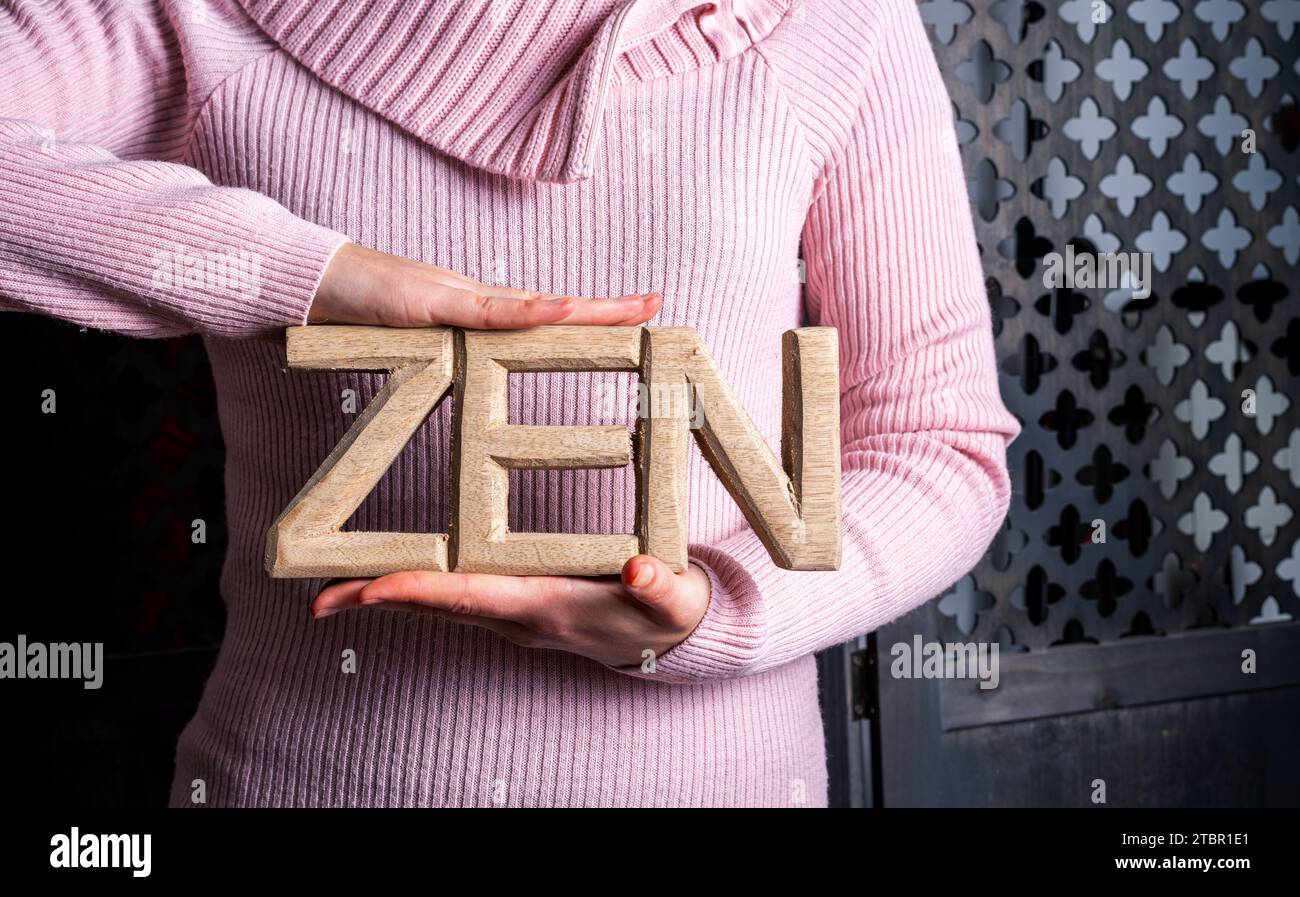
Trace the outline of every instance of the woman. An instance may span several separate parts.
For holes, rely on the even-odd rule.
[[[213,365],[226,448],[230,547],[222,581],[229,623],[216,668],[178,748],[173,805],[825,805],[826,773],[813,652],[869,631],[942,591],[977,562],[1002,521],[1010,495],[1004,448],[1020,429],[998,396],[990,323],[947,96],[911,0],[490,0],[144,0],[67,3],[14,1],[0,18],[0,292],[7,305],[141,337],[202,333]],[[691,566],[677,575],[649,556],[629,559],[620,579],[517,578],[411,572],[368,581],[270,580],[261,567],[266,530],[355,418],[339,396],[354,389],[357,410],[383,385],[381,375],[286,371],[283,328],[312,321],[514,328],[547,324],[641,324],[695,327],[760,430],[773,442],[780,429],[780,334],[805,320],[838,328],[841,358],[844,545],[838,573],[780,571],[697,452],[689,470]],[[615,532],[631,529],[630,471],[540,472],[511,482],[512,526],[524,531]],[[448,409],[440,407],[353,518],[361,530],[445,531]],[[606,424],[598,409],[635,404],[627,378],[594,375],[512,377],[511,410],[525,424]]]

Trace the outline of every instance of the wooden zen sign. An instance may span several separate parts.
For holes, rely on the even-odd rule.
[[[800,328],[783,334],[783,412],[781,458],[771,451],[694,331],[688,328],[551,326],[517,332],[315,325],[287,329],[287,356],[290,367],[321,370],[390,371],[389,380],[268,531],[265,566],[272,577],[371,577],[404,570],[449,570],[511,574],[616,575],[626,560],[639,553],[653,554],[677,572],[687,565],[687,461],[691,434],[777,565],[794,570],[834,570],[840,564],[841,514],[837,337],[833,327]],[[510,532],[507,526],[508,469],[617,468],[634,463],[637,482],[636,533],[584,534]],[[450,533],[344,532],[341,528],[447,393],[454,391]],[[627,426],[527,426],[507,423],[507,378],[511,372],[632,371],[642,378],[634,447]]]

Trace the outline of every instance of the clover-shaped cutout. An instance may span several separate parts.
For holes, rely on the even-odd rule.
[[[1115,485],[1127,479],[1130,472],[1127,466],[1115,459],[1109,448],[1103,444],[1099,444],[1094,450],[1091,462],[1080,469],[1076,474],[1076,480],[1083,486],[1090,487],[1095,501],[1099,504],[1105,504],[1113,494]]]
[[[1238,224],[1235,214],[1231,208],[1222,209],[1214,226],[1202,233],[1201,242],[1206,248],[1215,252],[1222,267],[1229,270],[1233,268],[1238,254],[1250,245],[1253,239],[1248,229]]]
[[[1086,188],[1085,182],[1070,173],[1064,160],[1058,156],[1050,161],[1045,175],[1031,183],[1031,193],[1046,202],[1053,217],[1059,219],[1065,217],[1071,202],[1083,195]]]
[[[1168,78],[1176,82],[1184,97],[1190,100],[1194,98],[1198,92],[1201,83],[1213,77],[1216,67],[1213,61],[1201,55],[1197,44],[1190,38],[1185,38],[1180,45],[1178,55],[1165,61],[1161,71]]]
[[[1272,342],[1269,347],[1270,354],[1284,360],[1286,369],[1292,377],[1300,376],[1300,319],[1292,318],[1287,325],[1285,334]]]
[[[1071,360],[1072,368],[1088,373],[1089,384],[1100,391],[1109,383],[1111,371],[1118,369],[1125,362],[1125,354],[1120,350],[1111,346],[1109,339],[1103,330],[1095,329],[1090,337],[1086,349],[1075,354]]]
[[[1148,614],[1144,611],[1139,611],[1133,617],[1127,630],[1121,634],[1120,638],[1147,637],[1159,637],[1164,636],[1164,632],[1155,628]]]
[[[1083,520],[1077,508],[1072,504],[1066,504],[1059,511],[1056,523],[1046,530],[1045,540],[1048,545],[1059,549],[1062,561],[1066,564],[1074,564],[1081,556],[1081,546],[1089,542],[1092,535],[1092,524],[1088,521]]]
[[[1113,44],[1110,56],[1097,63],[1095,70],[1096,76],[1110,84],[1117,98],[1122,101],[1127,100],[1131,94],[1134,86],[1149,74],[1150,68],[1144,61],[1134,55],[1130,46],[1124,38],[1117,38]]]
[[[999,243],[997,248],[1000,255],[1007,260],[1014,262],[1014,268],[1021,277],[1028,279],[1036,271],[1039,261],[1053,249],[1049,240],[1037,233],[1032,220],[1023,216],[1017,221],[1012,235]]]
[[[1300,21],[1300,0],[1265,0],[1259,10],[1260,15],[1265,19],[1275,24],[1279,34],[1284,41],[1289,41],[1296,30],[1296,26]]]
[[[1127,10],[1129,17],[1143,25],[1147,39],[1153,43],[1159,41],[1166,27],[1178,19],[1181,13],[1178,4],[1169,0],[1138,0],[1128,5]]]
[[[1264,578],[1262,566],[1249,560],[1243,547],[1239,545],[1233,545],[1229,553],[1228,563],[1224,569],[1227,581],[1223,583],[1229,591],[1234,605],[1242,605],[1248,588]]]
[[[1120,213],[1125,217],[1131,216],[1139,200],[1151,192],[1153,184],[1151,179],[1138,171],[1130,156],[1124,154],[1117,161],[1115,171],[1100,180],[1099,189],[1104,195],[1115,200]]]
[[[1260,613],[1249,620],[1251,625],[1263,625],[1275,623],[1290,622],[1293,618],[1291,614],[1282,611],[1281,606],[1277,599],[1270,595],[1262,602]]]
[[[1273,316],[1273,307],[1288,297],[1291,293],[1286,284],[1275,280],[1267,271],[1261,276],[1244,283],[1236,292],[1237,300],[1255,313],[1255,320],[1263,324]]]
[[[1028,536],[1024,531],[1013,526],[1008,516],[990,543],[989,553],[992,565],[997,571],[1005,571],[1010,567],[1013,557],[1028,544]]]
[[[1146,113],[1134,119],[1130,126],[1132,133],[1146,141],[1153,156],[1157,158],[1163,157],[1171,141],[1183,132],[1184,126],[1181,120],[1169,112],[1163,98],[1154,95],[1149,102]]]
[[[1114,524],[1111,529],[1116,537],[1127,544],[1130,554],[1135,558],[1143,556],[1150,549],[1153,538],[1159,535],[1163,528],[1160,520],[1151,515],[1144,501],[1136,498],[1129,506],[1125,516]]]
[[[1004,26],[1012,43],[1017,45],[1024,39],[1029,25],[1041,20],[1044,15],[1044,8],[1033,0],[996,0],[989,9],[990,16]]]
[[[968,182],[972,203],[980,217],[989,222],[996,218],[1000,203],[1008,200],[1014,196],[1016,191],[1014,184],[1009,180],[999,177],[995,164],[986,157],[976,166],[974,175]]]
[[[1063,449],[1071,449],[1078,441],[1080,431],[1091,425],[1095,420],[1095,416],[1085,408],[1081,407],[1069,389],[1059,392],[1053,408],[1041,415],[1038,422],[1043,429],[1056,435],[1058,445]]]
[[[1046,494],[1057,487],[1063,481],[1060,472],[1048,465],[1041,454],[1035,450],[1030,450],[1025,456],[1022,480],[1024,489],[1023,498],[1027,508],[1035,510],[1043,505],[1046,499]]]
[[[1295,265],[1300,258],[1300,215],[1295,206],[1288,206],[1282,215],[1280,223],[1269,230],[1266,235],[1266,239],[1269,244],[1282,252],[1284,258],[1289,265]]]
[[[1188,425],[1194,437],[1198,440],[1204,440],[1208,434],[1211,424],[1224,416],[1226,409],[1226,404],[1212,395],[1203,380],[1197,379],[1190,390],[1187,398],[1177,403],[1174,408],[1174,418]]]
[[[973,44],[970,57],[958,64],[955,70],[956,77],[964,83],[971,85],[976,99],[981,103],[988,103],[992,98],[997,86],[1007,80],[1011,74],[1011,68],[1004,62],[996,58],[989,43],[982,39]]]
[[[1020,304],[1014,297],[1004,294],[1000,283],[995,277],[990,277],[985,280],[986,291],[992,315],[992,320],[995,336],[1000,336],[1004,322],[1018,315],[1020,308]]]
[[[1092,97],[1086,97],[1081,101],[1078,114],[1065,122],[1061,130],[1065,136],[1080,144],[1081,151],[1086,159],[1095,160],[1100,153],[1102,144],[1116,134],[1118,127],[1113,120],[1102,115],[1098,105]]]
[[[1285,446],[1275,452],[1272,459],[1274,466],[1279,470],[1289,474],[1287,480],[1293,488],[1300,489],[1300,426],[1291,431],[1288,441]]]
[[[1204,281],[1189,278],[1188,282],[1174,291],[1170,298],[1171,303],[1176,307],[1186,311],[1189,319],[1194,325],[1199,327],[1209,309],[1223,300],[1224,296],[1223,290],[1215,285]]]
[[[938,603],[938,610],[945,616],[952,618],[958,629],[964,635],[970,635],[975,627],[978,615],[994,608],[996,602],[992,594],[978,588],[973,577],[968,573],[956,582],[949,592],[945,593]]]
[[[1172,610],[1176,610],[1182,605],[1184,596],[1193,590],[1199,578],[1194,571],[1185,569],[1180,558],[1175,552],[1171,551],[1164,556],[1160,570],[1151,577],[1151,589],[1160,596],[1165,606]]]
[[[1226,156],[1232,148],[1235,141],[1249,125],[1248,119],[1236,112],[1232,102],[1227,96],[1221,95],[1215,101],[1213,111],[1201,117],[1198,121],[1198,130],[1205,136],[1213,140],[1216,150],[1222,155]]]
[[[1067,85],[1077,80],[1082,75],[1082,67],[1074,60],[1066,56],[1060,43],[1053,39],[1045,47],[1043,58],[1030,63],[1026,71],[1030,78],[1041,83],[1048,99],[1055,103],[1061,99]]]
[[[972,7],[960,0],[926,0],[919,5],[919,11],[922,21],[933,29],[936,38],[942,44],[947,45],[952,43],[959,26],[970,20],[973,15]]]
[[[1235,77],[1245,83],[1249,96],[1257,98],[1263,93],[1266,82],[1280,74],[1281,66],[1277,60],[1264,53],[1262,43],[1255,37],[1251,37],[1248,41],[1243,55],[1233,59],[1229,65],[1229,72]]]
[[[1169,176],[1165,184],[1170,191],[1181,198],[1187,211],[1194,213],[1199,211],[1206,196],[1211,195],[1218,185],[1219,178],[1205,169],[1199,156],[1195,152],[1186,154],[1181,170]]]
[[[1176,445],[1171,438],[1166,438],[1162,444],[1158,454],[1148,463],[1146,470],[1148,478],[1157,485],[1163,497],[1171,500],[1176,493],[1181,482],[1191,476],[1195,468],[1194,462],[1179,453]]]
[[[1286,395],[1275,388],[1271,378],[1266,374],[1261,374],[1251,388],[1243,405],[1243,412],[1256,422],[1259,432],[1265,435],[1271,433],[1274,424],[1285,412],[1290,407],[1291,401]]]
[[[1255,347],[1253,343],[1242,336],[1240,329],[1234,321],[1224,321],[1218,338],[1208,344],[1204,352],[1206,360],[1218,366],[1221,374],[1228,383],[1234,380],[1244,364],[1255,354]]]
[[[1131,591],[1133,587],[1132,581],[1120,575],[1114,563],[1109,559],[1104,559],[1097,565],[1095,575],[1080,587],[1080,594],[1086,600],[1094,602],[1098,613],[1103,619],[1113,615],[1118,606],[1119,599]]]
[[[995,137],[1010,146],[1013,156],[1019,161],[1024,161],[1028,158],[1034,143],[1046,137],[1048,130],[1045,122],[1032,116],[1029,105],[1023,100],[1018,98],[1012,104],[1007,117],[995,123],[993,131]]]
[[[1050,643],[1052,647],[1086,644],[1094,645],[1098,644],[1098,640],[1086,634],[1081,622],[1076,619],[1071,619],[1064,625],[1060,638]]]
[[[1246,14],[1246,7],[1238,0],[1200,0],[1193,8],[1193,14],[1202,21],[1210,25],[1212,33],[1217,40],[1222,41],[1226,39],[1233,25],[1242,20]]]
[[[1237,433],[1231,433],[1226,439],[1223,449],[1211,457],[1207,464],[1207,469],[1224,479],[1226,487],[1231,494],[1239,493],[1246,477],[1258,468],[1260,461],[1259,456],[1245,447],[1242,439]]]
[[[1176,524],[1179,531],[1192,537],[1193,543],[1199,551],[1204,552],[1209,549],[1215,535],[1227,528],[1230,516],[1215,507],[1211,498],[1206,492],[1202,491],[1196,495],[1191,509],[1179,517]]]
[[[1163,211],[1157,211],[1153,216],[1150,227],[1139,234],[1134,242],[1138,249],[1151,255],[1153,267],[1158,271],[1165,272],[1172,266],[1173,257],[1189,245],[1185,234],[1173,227],[1167,214]]]
[[[1066,590],[1052,581],[1046,571],[1040,565],[1034,565],[1027,574],[1025,583],[1014,590],[1009,601],[1014,608],[1024,611],[1031,624],[1040,625],[1047,619],[1050,607],[1058,603],[1066,597]]]
[[[1100,0],[1068,0],[1058,6],[1058,15],[1069,24],[1074,25],[1081,40],[1085,43],[1090,43],[1097,32],[1097,26],[1109,21],[1114,11],[1110,4]]]
[[[1263,210],[1267,203],[1269,195],[1280,189],[1284,183],[1282,175],[1268,166],[1267,157],[1262,152],[1251,155],[1247,167],[1236,174],[1232,181],[1233,188],[1248,196],[1252,208],[1258,211]]]
[[[1284,581],[1290,582],[1295,595],[1300,598],[1300,538],[1293,543],[1289,556],[1276,567],[1277,575]]]
[[[1017,353],[1007,356],[1001,363],[1002,372],[1016,379],[1022,391],[1027,395],[1033,395],[1041,383],[1041,376],[1054,370],[1057,365],[1056,359],[1050,354],[1042,352],[1038,340],[1031,334],[1026,334],[1022,339]]]

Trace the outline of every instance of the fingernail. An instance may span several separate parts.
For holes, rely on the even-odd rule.
[[[557,305],[570,303],[571,299],[568,297],[556,297],[543,300],[542,301],[549,305]]]
[[[314,619],[319,620],[341,612],[344,608],[328,608],[318,611],[314,611],[313,614]]]
[[[632,587],[643,587],[648,584],[653,579],[654,571],[650,564],[643,563],[637,566],[629,583]]]

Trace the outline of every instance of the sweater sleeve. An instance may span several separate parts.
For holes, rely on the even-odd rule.
[[[84,0],[79,2],[0,0],[0,236],[0,308],[38,312],[79,324],[138,336],[161,337],[195,332],[238,337],[304,322],[321,273],[345,236],[297,217],[272,200],[252,191],[213,185],[199,170],[180,164],[198,103],[193,87],[203,79],[187,69],[181,28],[214,27],[204,0],[173,10],[159,2]]]
[[[871,631],[944,591],[978,562],[1007,514],[1010,491],[1005,449],[1021,430],[999,395],[990,315],[947,92],[914,4],[883,23],[844,142],[833,152],[818,180],[801,239],[808,273],[805,300],[811,322],[838,328],[841,365],[843,532],[842,565],[836,572],[795,572],[777,568],[749,527],[719,544],[690,546],[692,561],[707,570],[714,591],[706,615],[689,639],[656,660],[655,672],[641,677],[658,681],[689,682],[757,673]]]

